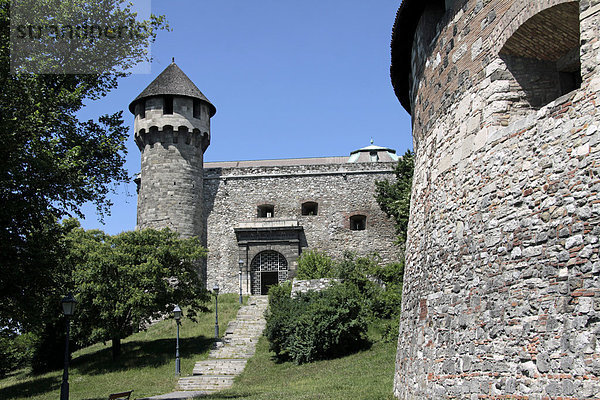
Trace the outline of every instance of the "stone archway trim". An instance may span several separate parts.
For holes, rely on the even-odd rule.
[[[535,15],[544,10],[564,3],[578,3],[578,0],[530,0],[526,1],[520,1],[514,2],[512,6],[502,16],[500,21],[497,26],[489,37],[496,42],[492,48],[493,54],[497,55],[504,46],[509,38],[528,20]]]

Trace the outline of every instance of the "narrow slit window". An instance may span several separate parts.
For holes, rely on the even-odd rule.
[[[168,114],[173,114],[173,96],[167,95],[169,96],[164,96],[164,103],[163,114],[167,115]]]
[[[303,216],[314,216],[318,214],[318,203],[314,202],[306,202],[302,204],[302,209],[301,211]]]
[[[141,119],[146,118],[146,104],[145,100],[142,100],[139,104],[139,116]]]
[[[355,215],[350,217],[350,229],[354,231],[358,231],[365,230],[366,228],[366,216],[362,215]]]
[[[196,99],[194,99],[193,102],[193,118],[200,119],[201,117],[201,112],[200,114],[201,109],[200,104],[200,100]]]
[[[257,208],[257,217],[260,218],[272,218],[274,215],[274,206],[269,204],[264,204],[266,205],[259,205]]]

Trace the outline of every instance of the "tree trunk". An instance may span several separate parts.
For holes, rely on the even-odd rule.
[[[121,342],[119,337],[117,337],[112,339],[112,359],[115,360],[116,360],[120,357],[121,353]]]

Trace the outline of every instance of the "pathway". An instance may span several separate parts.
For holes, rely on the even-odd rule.
[[[231,387],[235,377],[241,374],[249,358],[255,353],[256,344],[266,325],[264,314],[268,305],[268,296],[251,296],[247,305],[240,307],[235,320],[230,322],[221,341],[217,342],[215,348],[210,351],[208,359],[196,363],[191,376],[180,378],[178,384],[179,391],[163,395],[155,396],[146,399],[177,400],[190,399],[219,391]]]

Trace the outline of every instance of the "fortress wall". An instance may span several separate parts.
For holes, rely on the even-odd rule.
[[[393,223],[380,209],[374,198],[374,181],[393,178],[394,163],[358,163],[347,164],[313,165],[245,168],[205,168],[204,173],[204,214],[206,218],[206,241],[209,252],[207,263],[207,284],[210,288],[217,281],[224,292],[237,292],[239,287],[238,274],[240,255],[234,228],[243,222],[260,222],[285,219],[297,220],[304,229],[302,248],[320,249],[335,257],[341,257],[345,249],[362,254],[378,252],[385,262],[397,261],[398,256],[394,241],[396,236]],[[353,214],[367,215],[367,228],[363,231],[350,231],[348,219]],[[301,216],[301,204],[307,201],[318,202],[318,216]],[[257,218],[257,205],[274,204],[274,218]],[[294,272],[297,264],[293,259],[288,267]],[[246,275],[244,271],[244,293]]]
[[[522,24],[543,9],[566,1],[455,1],[455,8],[443,16],[430,48],[420,38],[414,40],[411,93],[415,166],[395,382],[395,396],[404,399],[472,398],[583,399],[600,397],[600,261],[598,256],[600,229],[600,117],[599,113],[600,13],[599,1],[578,1],[581,38],[581,87],[541,107],[536,106],[522,79],[528,70],[527,59],[511,65],[498,55],[505,42]],[[557,8],[559,20],[566,8]]]

